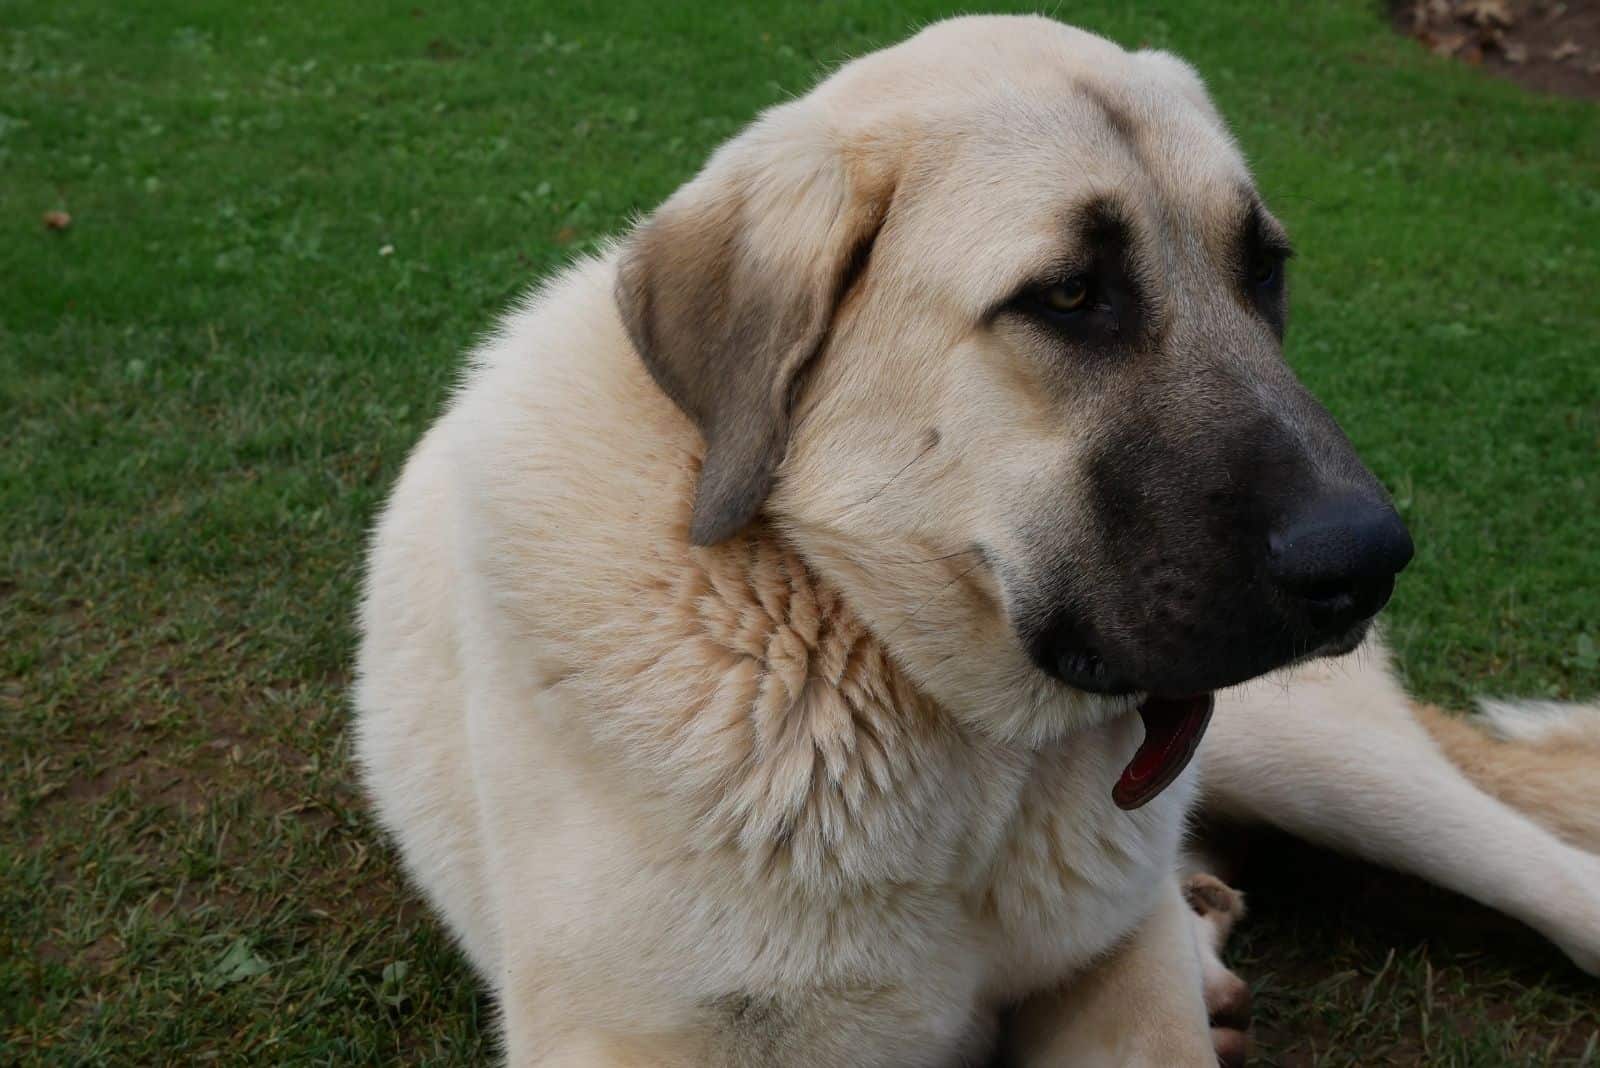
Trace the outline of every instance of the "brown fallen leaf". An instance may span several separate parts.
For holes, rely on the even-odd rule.
[[[1579,54],[1583,50],[1573,41],[1568,38],[1550,52],[1550,59],[1557,62],[1564,61]]]
[[[1460,15],[1481,26],[1491,26],[1510,27],[1515,19],[1504,0],[1468,0],[1460,9]]]
[[[1412,35],[1420,36],[1425,32],[1430,21],[1439,16],[1437,8],[1447,0],[1413,0],[1409,14]]]
[[[1443,56],[1452,56],[1458,52],[1467,41],[1468,35],[1464,33],[1451,33],[1447,34],[1431,35],[1425,42],[1433,53]]]
[[[1508,42],[1503,49],[1503,55],[1507,62],[1519,65],[1526,62],[1528,55],[1527,45],[1515,42]]]
[[[43,224],[47,229],[58,232],[67,230],[72,225],[72,218],[68,212],[58,210],[46,211],[42,218]]]

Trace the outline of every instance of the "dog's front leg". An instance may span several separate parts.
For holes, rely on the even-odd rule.
[[[1011,1063],[1023,1068],[1212,1068],[1218,1063],[1202,995],[1203,979],[1191,912],[1174,877],[1162,891],[1157,909],[1123,946],[1055,993],[1033,997],[1017,1010],[1007,1040]]]

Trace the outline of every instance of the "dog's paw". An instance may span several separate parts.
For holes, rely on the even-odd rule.
[[[1219,1064],[1226,1068],[1241,1068],[1247,1061],[1250,1046],[1251,996],[1248,984],[1231,972],[1223,972],[1224,982],[1214,984],[1208,977],[1205,988],[1205,1001],[1210,1020],[1212,1040]]]
[[[1185,898],[1196,920],[1196,943],[1202,959],[1203,995],[1210,1022],[1213,1044],[1219,1064],[1227,1068],[1240,1068],[1247,1060],[1252,1009],[1250,988],[1247,983],[1223,964],[1219,955],[1233,926],[1245,915],[1244,895],[1209,874],[1201,873],[1188,878],[1183,887]]]
[[[1245,916],[1244,895],[1210,874],[1201,872],[1189,877],[1183,885],[1183,893],[1191,911],[1211,928],[1213,947],[1219,951],[1236,923]]]

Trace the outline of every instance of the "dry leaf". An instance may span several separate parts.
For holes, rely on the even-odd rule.
[[[1504,45],[1503,54],[1507,62],[1519,65],[1526,62],[1528,55],[1527,45],[1515,42]]]
[[[1467,41],[1468,35],[1463,33],[1452,33],[1432,36],[1426,41],[1431,51],[1442,56],[1454,56]]]
[[[1573,40],[1567,39],[1550,52],[1550,58],[1554,61],[1560,62],[1578,55],[1582,50]]]
[[[1422,35],[1430,21],[1448,17],[1449,11],[1448,0],[1414,0],[1410,13],[1413,35]]]
[[[1469,0],[1460,8],[1460,14],[1480,26],[1494,26],[1509,27],[1514,22],[1513,17],[1504,0]]]
[[[68,212],[57,210],[44,212],[43,223],[47,229],[55,231],[64,231],[72,225],[72,218]]]

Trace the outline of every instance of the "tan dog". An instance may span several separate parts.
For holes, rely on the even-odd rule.
[[[362,622],[357,739],[370,790],[408,865],[497,996],[514,1065],[958,1065],[1004,1053],[1020,1064],[1207,1064],[1216,1059],[1200,988],[1220,938],[1201,939],[1178,885],[1180,836],[1197,787],[1185,765],[1207,724],[1212,692],[1301,659],[1353,650],[1411,552],[1404,528],[1333,422],[1280,359],[1286,243],[1194,72],[1166,53],[1132,52],[1044,19],[956,19],[845,67],[808,96],[764,114],[619,247],[542,287],[477,355],[455,402],[412,457],[375,536]]]

